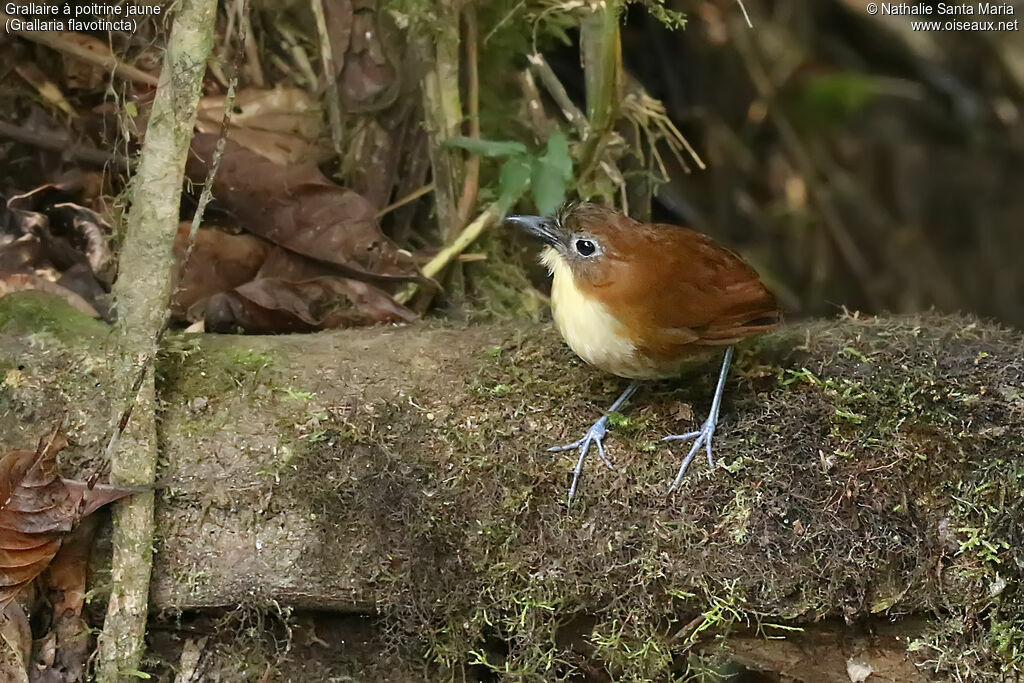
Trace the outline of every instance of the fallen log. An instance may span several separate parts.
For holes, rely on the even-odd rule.
[[[822,620],[835,619],[855,630],[873,622],[895,621],[898,662],[889,664],[960,679],[1021,670],[1024,653],[1024,610],[1021,593],[1024,485],[1024,335],[963,316],[925,315],[794,323],[741,349],[729,383],[716,443],[717,467],[695,466],[673,497],[665,492],[683,453],[657,439],[703,420],[712,388],[714,367],[677,382],[653,383],[615,420],[607,443],[615,471],[590,461],[577,503],[564,506],[573,456],[547,454],[543,448],[575,439],[622,387],[622,381],[582,365],[546,326],[523,322],[452,327],[434,323],[285,337],[179,336],[168,339],[158,368],[161,462],[152,604],[165,610],[268,604],[379,614],[399,641],[440,665],[532,672],[598,668],[619,680],[642,679],[724,656],[730,649],[755,668],[784,650],[764,637],[820,638]],[[36,292],[0,298],[0,431],[4,447],[26,448],[63,413],[70,431],[69,467],[100,469],[108,412],[107,328]]]

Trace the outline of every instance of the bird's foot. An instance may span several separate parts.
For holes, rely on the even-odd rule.
[[[584,461],[592,445],[596,446],[599,457],[610,470],[615,468],[606,455],[603,444],[603,439],[606,433],[607,416],[602,416],[591,426],[583,437],[578,440],[568,444],[556,446],[546,449],[550,452],[561,452],[571,450],[578,450],[579,456],[568,495],[568,502],[571,503],[577,488]]]
[[[709,466],[713,467],[714,463],[712,452],[712,440],[717,422],[717,416],[712,413],[704,423],[700,430],[677,435],[671,435],[664,437],[661,441],[686,441],[695,439],[687,455],[684,459],[676,476],[669,490],[670,493],[677,488],[691,462],[701,447],[705,447]]]

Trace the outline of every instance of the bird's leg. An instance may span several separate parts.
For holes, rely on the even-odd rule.
[[[548,448],[549,452],[558,452],[575,449],[579,449],[579,456],[568,495],[568,502],[571,503],[577,488],[584,461],[591,445],[596,445],[599,456],[609,469],[615,468],[605,454],[603,444],[609,414],[616,411],[626,402],[639,386],[639,381],[634,380],[615,401],[605,414],[593,424],[582,438],[569,444]]]
[[[681,481],[689,465],[702,445],[705,446],[709,466],[713,466],[712,447],[712,438],[716,427],[726,379],[733,354],[733,347],[727,347],[720,372],[716,389],[708,417],[702,426],[700,430],[683,434],[666,436],[662,441],[683,441],[691,439],[695,439],[690,450],[684,459],[678,472],[668,492],[676,489]]]

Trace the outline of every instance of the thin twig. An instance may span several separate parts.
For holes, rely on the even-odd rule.
[[[37,43],[63,53],[80,60],[108,70],[115,76],[153,87],[159,85],[157,77],[133,66],[126,64],[113,55],[106,55],[91,51],[79,44],[66,40],[60,32],[20,30],[11,28],[11,32]],[[9,20],[14,18],[0,10],[0,22],[10,26]]]
[[[25,144],[43,149],[60,152],[66,158],[99,166],[112,165],[121,170],[127,169],[128,164],[125,158],[117,154],[84,145],[75,144],[65,135],[58,133],[38,133],[4,121],[0,121],[0,136]]]
[[[463,8],[467,77],[467,101],[469,128],[468,137],[475,139],[480,138],[479,101],[478,26],[475,4],[469,3]],[[464,163],[464,180],[462,193],[459,200],[457,214],[461,227],[466,224],[475,205],[479,187],[480,156],[471,153]]]
[[[440,273],[476,240],[491,223],[500,216],[504,214],[504,209],[496,202],[488,206],[479,216],[466,226],[458,236],[421,268],[421,272],[428,278],[432,278]],[[403,304],[411,300],[420,287],[414,283],[409,285],[395,296],[396,301]]]
[[[749,15],[745,6],[743,0],[736,0],[739,5],[746,21],[748,28],[753,28],[753,25]]]
[[[378,220],[387,214],[413,201],[434,190],[434,183],[428,183],[381,209],[375,216]]]
[[[333,143],[337,154],[341,157],[343,152],[343,136],[342,119],[340,99],[335,72],[332,50],[323,7],[323,0],[310,0],[316,23],[326,96],[326,102]]]
[[[535,52],[527,57],[532,69],[561,110],[567,121],[575,127],[581,136],[585,137],[588,131],[589,126],[586,118],[582,111],[573,103],[565,88],[543,55]]]

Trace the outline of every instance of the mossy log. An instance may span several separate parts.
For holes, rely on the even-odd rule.
[[[1024,568],[1024,334],[964,317],[927,315],[794,323],[739,350],[716,438],[717,466],[696,465],[672,497],[665,492],[683,453],[658,442],[661,435],[691,428],[706,412],[715,372],[712,364],[679,381],[652,384],[615,420],[607,444],[615,471],[590,461],[574,506],[564,505],[573,456],[547,454],[545,447],[575,439],[622,388],[623,381],[584,366],[547,326],[528,323],[454,327],[433,323],[285,337],[181,336],[168,339],[158,369],[161,464],[152,604],[167,609],[273,604],[381,614],[394,634],[441,666],[470,663],[522,675],[597,669],[623,681],[659,678],[730,649],[740,658],[768,668],[764,637],[814,638],[839,630],[833,644],[886,622],[905,672],[895,680],[966,679],[1020,670],[1024,659],[1024,609],[1019,584]],[[65,413],[71,443],[68,468],[101,468],[109,399],[108,329],[39,294],[25,293],[0,299],[0,432],[5,447],[27,448]]]

